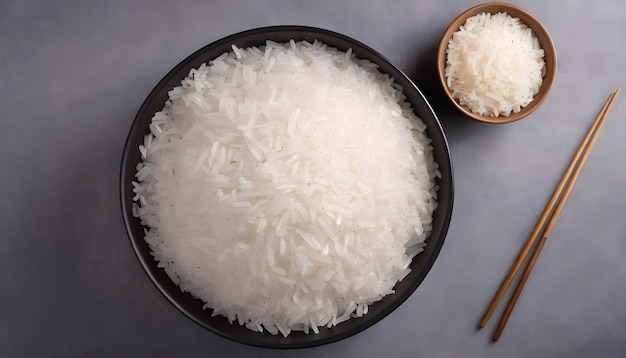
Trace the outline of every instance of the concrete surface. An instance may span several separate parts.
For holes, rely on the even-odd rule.
[[[541,256],[499,343],[489,340],[502,307],[486,329],[476,330],[478,321],[534,225],[570,159],[609,93],[617,86],[626,86],[626,46],[626,4],[622,1],[514,1],[542,20],[554,39],[559,57],[558,78],[549,99],[532,117],[509,125],[485,125],[463,117],[446,101],[435,77],[435,49],[448,22],[477,1],[406,0],[390,1],[329,0],[305,1],[258,0],[254,1],[82,1],[0,1],[0,129],[0,276],[0,357],[291,357],[545,357],[626,357],[626,231],[625,100],[619,98]],[[337,31],[370,45],[408,73],[427,95],[439,115],[450,142],[456,177],[455,211],[447,240],[431,272],[409,300],[384,320],[356,336],[334,344],[296,351],[278,351],[255,348],[227,341],[195,325],[172,307],[156,290],[134,256],[122,223],[118,194],[118,174],[123,145],[136,111],[153,86],[176,64],[197,49],[224,36],[250,28],[281,24],[309,25]]]

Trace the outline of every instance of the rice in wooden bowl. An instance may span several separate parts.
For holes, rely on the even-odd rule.
[[[555,81],[557,64],[556,50],[548,32],[540,22],[527,11],[511,4],[501,3],[486,3],[472,8],[459,15],[449,26],[443,36],[438,51],[437,62],[439,78],[446,94],[455,107],[471,118],[488,123],[509,123],[523,118],[534,112],[546,99]]]

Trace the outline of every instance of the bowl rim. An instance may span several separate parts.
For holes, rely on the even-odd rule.
[[[446,95],[456,108],[470,118],[486,123],[497,124],[503,124],[517,121],[528,116],[537,110],[546,100],[555,82],[558,64],[556,49],[551,36],[543,24],[533,15],[528,11],[516,5],[502,2],[489,2],[474,6],[464,11],[450,22],[440,41],[437,54],[437,69],[439,80]],[[512,113],[508,116],[491,117],[477,114],[462,106],[453,96],[447,85],[445,73],[448,43],[452,36],[468,18],[484,12],[493,14],[500,12],[505,12],[510,16],[518,18],[530,28],[539,40],[544,53],[544,60],[546,64],[546,71],[540,89],[531,102],[518,113]]]
[[[454,198],[454,178],[450,150],[445,133],[435,112],[425,96],[409,77],[381,54],[353,38],[331,31],[309,26],[279,25],[251,29],[230,35],[213,42],[192,53],[180,62],[161,79],[146,98],[135,116],[125,142],[119,175],[120,201],[126,232],[134,252],[143,269],[159,292],[179,311],[195,323],[220,336],[240,343],[259,347],[281,349],[303,348],[323,345],[341,340],[363,331],[381,320],[401,305],[418,287],[432,267],[444,243],[449,227],[452,215]],[[439,205],[443,208],[440,214],[442,223],[438,229],[436,240],[431,246],[432,252],[409,285],[404,295],[393,297],[390,304],[386,304],[378,314],[369,318],[363,323],[349,329],[338,329],[341,325],[331,328],[334,332],[324,337],[300,341],[288,338],[284,343],[266,342],[262,339],[248,340],[218,329],[205,322],[219,317],[210,317],[210,310],[205,310],[204,320],[196,316],[186,305],[177,286],[171,291],[172,282],[164,282],[157,271],[155,260],[149,253],[149,247],[144,240],[143,231],[139,233],[132,229],[138,220],[132,216],[133,195],[131,182],[136,171],[131,155],[137,157],[138,150],[132,142],[148,133],[148,127],[142,125],[147,110],[154,105],[155,98],[172,79],[181,76],[181,71],[204,55],[218,48],[232,44],[239,39],[261,34],[270,34],[278,32],[286,32],[330,37],[339,42],[345,42],[351,45],[354,53],[365,52],[377,60],[389,70],[396,73],[406,83],[411,85],[403,91],[415,91],[423,105],[427,107],[432,119],[431,125],[427,125],[428,136],[432,140],[435,133],[441,144],[441,156],[438,162],[448,190],[442,194],[447,197],[445,202],[440,201]],[[334,44],[323,41],[330,47],[339,47]],[[233,322],[232,327],[240,327]],[[418,111],[412,103],[413,110]],[[201,300],[193,298],[196,302]],[[390,76],[394,74],[387,72]]]

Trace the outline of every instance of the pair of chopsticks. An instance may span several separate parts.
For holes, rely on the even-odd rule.
[[[524,271],[519,283],[504,312],[493,337],[493,341],[498,341],[513,309],[545,243],[553,228],[555,223],[574,184],[611,109],[621,89],[617,88],[609,97],[580,146],[558,185],[554,193],[543,212],[538,222],[524,246],[521,252],[479,324],[481,328],[485,326],[525,260],[530,250],[540,236],[539,241]],[[544,226],[543,234],[539,235]],[[552,217],[548,218],[552,212]]]

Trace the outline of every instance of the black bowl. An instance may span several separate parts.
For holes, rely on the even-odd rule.
[[[443,244],[451,218],[453,203],[453,177],[447,141],[436,115],[422,93],[408,77],[376,51],[357,41],[341,34],[316,28],[297,26],[278,26],[255,29],[232,35],[208,45],[189,56],[168,73],[151,92],[137,113],[126,142],[122,160],[120,179],[121,201],[124,221],[133,248],[142,266],[152,281],[165,297],[180,311],[196,323],[217,334],[235,341],[250,345],[272,348],[300,348],[320,345],[340,340],[355,334],[371,326],[386,316],[406,300],[421,283],[433,264]],[[442,177],[437,183],[440,187],[438,194],[439,205],[434,214],[434,226],[424,251],[413,259],[410,274],[395,286],[395,294],[389,295],[369,307],[369,313],[361,318],[353,318],[332,328],[320,328],[320,334],[293,332],[288,337],[254,332],[236,323],[231,324],[222,316],[211,317],[211,310],[202,310],[203,302],[180,290],[157,265],[144,238],[144,228],[132,213],[132,181],[136,172],[136,166],[140,159],[139,145],[143,143],[143,136],[149,133],[149,125],[154,113],[162,109],[168,97],[168,91],[179,85],[191,70],[231,49],[233,44],[241,48],[264,45],[265,41],[287,42],[292,39],[311,42],[316,39],[345,52],[350,48],[357,57],[378,64],[380,71],[393,77],[402,87],[405,95],[417,114],[425,123],[434,148],[434,158],[438,162]]]

